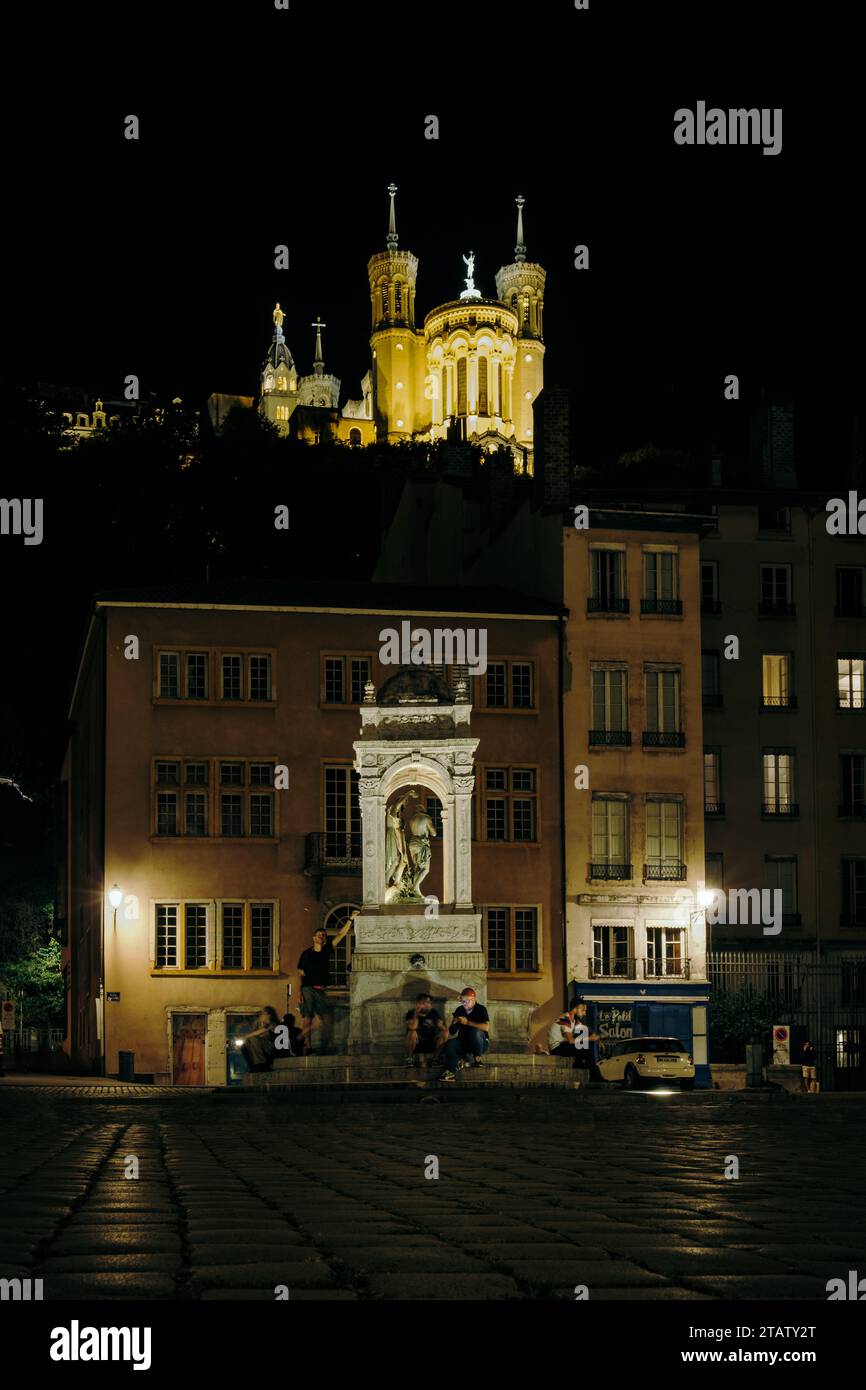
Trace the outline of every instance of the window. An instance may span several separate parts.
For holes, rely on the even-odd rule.
[[[241,655],[222,655],[222,699],[227,700],[241,700],[243,696],[243,664]]]
[[[252,903],[250,910],[251,969],[271,969],[273,954],[273,905],[269,903]]]
[[[208,832],[207,823],[207,794],[202,792],[187,792],[185,796],[185,833],[189,836],[206,836]]]
[[[179,786],[179,763],[174,761],[157,761],[156,766],[156,778],[158,786]]]
[[[863,617],[866,612],[866,566],[848,566],[836,568],[836,617]]]
[[[187,786],[207,786],[208,782],[208,764],[205,762],[189,762],[185,764],[185,778]]]
[[[762,654],[762,699],[764,708],[796,708],[796,701],[792,692],[792,664],[790,655],[786,653]]]
[[[156,969],[177,969],[196,970],[208,968],[208,907],[206,903],[189,903],[155,904],[155,950],[154,961]]]
[[[273,797],[270,792],[259,792],[250,794],[250,835],[272,837],[274,830]]]
[[[253,700],[263,700],[267,701],[271,699],[271,658],[267,655],[258,654],[249,656],[250,687],[249,698]]]
[[[651,747],[683,747],[685,742],[681,721],[680,670],[651,668],[645,671],[646,727],[643,736],[643,745]]]
[[[483,913],[488,970],[500,973],[537,973],[539,969],[538,930],[538,909],[534,907],[497,906],[484,908]]]
[[[235,837],[243,835],[243,795],[239,793],[220,793],[220,832],[223,837]]]
[[[326,860],[344,861],[358,859],[361,853],[361,817],[358,787],[358,774],[349,765],[335,765],[324,768],[324,812],[325,856]]]
[[[159,654],[159,676],[158,693],[160,698],[179,698],[180,692],[180,682],[179,678],[180,664],[180,658],[178,653],[168,653],[164,652]]]
[[[685,877],[685,866],[682,861],[682,833],[683,807],[681,801],[665,798],[650,798],[646,804],[646,859],[644,874],[645,880],[682,881]]]
[[[152,810],[156,836],[184,835],[201,838],[211,835],[237,837],[245,834],[270,838],[276,836],[276,804],[273,789],[275,763],[243,760],[193,760],[187,761],[158,759],[153,764]],[[215,785],[215,796],[209,789],[212,779]]]
[[[464,354],[457,359],[457,412],[458,416],[465,416],[467,413],[467,359]]]
[[[724,891],[724,855],[719,852],[708,852],[705,856],[705,887],[719,892]]]
[[[490,709],[531,709],[535,708],[534,689],[534,663],[525,661],[497,660],[488,663],[486,674],[485,695],[485,708]]]
[[[347,990],[349,986],[349,975],[351,967],[354,931],[350,930],[334,948],[330,968],[330,983],[331,989]],[[332,909],[324,922],[324,927],[330,937],[334,937],[342,928],[352,913],[358,910],[358,904],[346,903]]]
[[[322,672],[322,702],[326,704],[347,704],[358,705],[364,702],[365,695],[365,685],[371,679],[372,665],[372,657],[363,655],[332,655],[324,657]]]
[[[781,890],[782,898],[783,923],[790,925],[796,924],[799,920],[797,884],[797,856],[765,856],[765,880],[764,887],[772,891]]]
[[[243,968],[244,926],[244,903],[222,903],[220,907],[221,929],[221,967],[227,970],[239,970]]]
[[[702,705],[706,708],[719,708],[722,704],[720,676],[720,660],[719,653],[714,650],[703,650],[701,654],[702,686]]]
[[[866,703],[864,696],[866,685],[864,681],[864,669],[866,669],[866,659],[861,656],[854,655],[837,657],[837,708],[845,710],[863,710]]]
[[[190,699],[206,699],[208,692],[207,678],[208,668],[208,654],[203,652],[191,652],[186,654],[186,696]]]
[[[157,968],[169,968],[178,966],[178,907],[174,905],[156,905],[156,954],[155,963]]]
[[[688,977],[688,962],[684,954],[685,940],[685,933],[682,928],[666,925],[648,926],[646,931],[647,943],[647,955],[645,963],[645,978],[658,978],[666,976]]]
[[[184,904],[185,948],[185,969],[200,969],[207,965],[207,908],[201,904]]]
[[[217,904],[218,938],[219,945],[218,970],[225,972],[254,971],[272,971],[277,969],[277,911],[275,902],[247,901],[222,901]]]
[[[178,821],[178,796],[176,792],[157,792],[156,799],[156,835],[173,836],[179,834]]]
[[[222,762],[220,765],[220,781],[223,786],[244,786],[244,764],[241,762]]]
[[[593,956],[591,964],[591,978],[608,977],[634,979],[634,960],[631,942],[632,928],[625,924],[603,924],[593,926]]]
[[[618,550],[594,548],[590,551],[591,567],[591,591],[588,603],[588,612],[628,612],[628,602],[625,596],[625,550]]]
[[[719,588],[719,570],[717,561],[701,561],[701,613],[720,613]]]
[[[590,878],[603,879],[628,879],[632,876],[629,855],[628,800],[624,795],[592,793],[592,859],[590,865]]]
[[[489,414],[488,399],[488,359],[480,355],[477,360],[478,378],[478,414],[485,415]]]
[[[535,842],[537,838],[537,770],[532,767],[485,767],[483,772],[482,815],[487,841]]]
[[[274,763],[252,763],[249,765],[250,781],[250,786],[256,786],[269,787],[273,786],[274,776]]]
[[[840,754],[840,785],[841,789],[839,811],[841,815],[866,816],[866,753],[862,752]]]
[[[628,719],[627,696],[627,671],[625,667],[618,669],[593,669],[591,674],[592,684],[592,727],[589,733],[590,744],[601,745],[631,745],[631,736],[627,727]]]
[[[425,810],[433,822],[434,829],[437,837],[441,839],[443,834],[442,813],[442,807],[438,798],[434,796],[428,796],[425,801]]]
[[[842,880],[842,926],[866,926],[866,857],[847,856],[841,860]]]
[[[759,611],[763,614],[789,616],[794,614],[792,598],[792,569],[790,565],[762,564],[760,568],[760,598]]]
[[[758,531],[763,532],[774,532],[789,535],[791,531],[791,517],[789,508],[775,505],[767,505],[758,507]]]
[[[762,756],[763,792],[762,812],[766,815],[796,815],[799,809],[796,803],[794,786],[795,752],[790,749],[770,749],[764,751]]]
[[[724,815],[724,807],[721,788],[721,750],[717,748],[704,748],[704,809],[706,815]]]
[[[641,612],[673,615],[682,613],[682,605],[679,594],[678,555],[676,551],[664,550],[644,550],[644,594],[641,605]]]

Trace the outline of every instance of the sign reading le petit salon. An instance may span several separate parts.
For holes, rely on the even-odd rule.
[[[603,1037],[616,1040],[629,1039],[632,1035],[632,1011],[631,1006],[620,1007],[616,1006],[597,1006],[597,1030]]]

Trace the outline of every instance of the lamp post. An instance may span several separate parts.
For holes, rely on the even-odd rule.
[[[107,1075],[108,1054],[107,1041],[107,984],[105,972],[105,962],[106,958],[104,920],[103,918],[102,962],[102,978],[101,982],[102,994],[102,1074]],[[123,891],[115,881],[107,895],[109,903],[113,910],[113,929],[116,934],[116,922],[117,910],[123,899]]]

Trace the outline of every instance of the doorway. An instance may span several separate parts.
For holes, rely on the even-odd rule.
[[[206,1081],[206,1052],[207,1014],[186,1014],[174,1013],[172,1017],[172,1084],[176,1086],[203,1086]]]
[[[226,1084],[230,1086],[241,1085],[245,1074],[249,1069],[239,1046],[248,1033],[254,1029],[258,1018],[258,1011],[242,1013],[226,1013]]]

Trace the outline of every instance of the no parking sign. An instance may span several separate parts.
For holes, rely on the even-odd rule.
[[[14,1000],[4,1000],[0,1002],[0,1024],[4,1032],[13,1032],[15,1029],[15,1014],[16,1006]]]
[[[790,1065],[790,1031],[788,1027],[783,1025],[776,1025],[773,1030],[773,1065]]]

